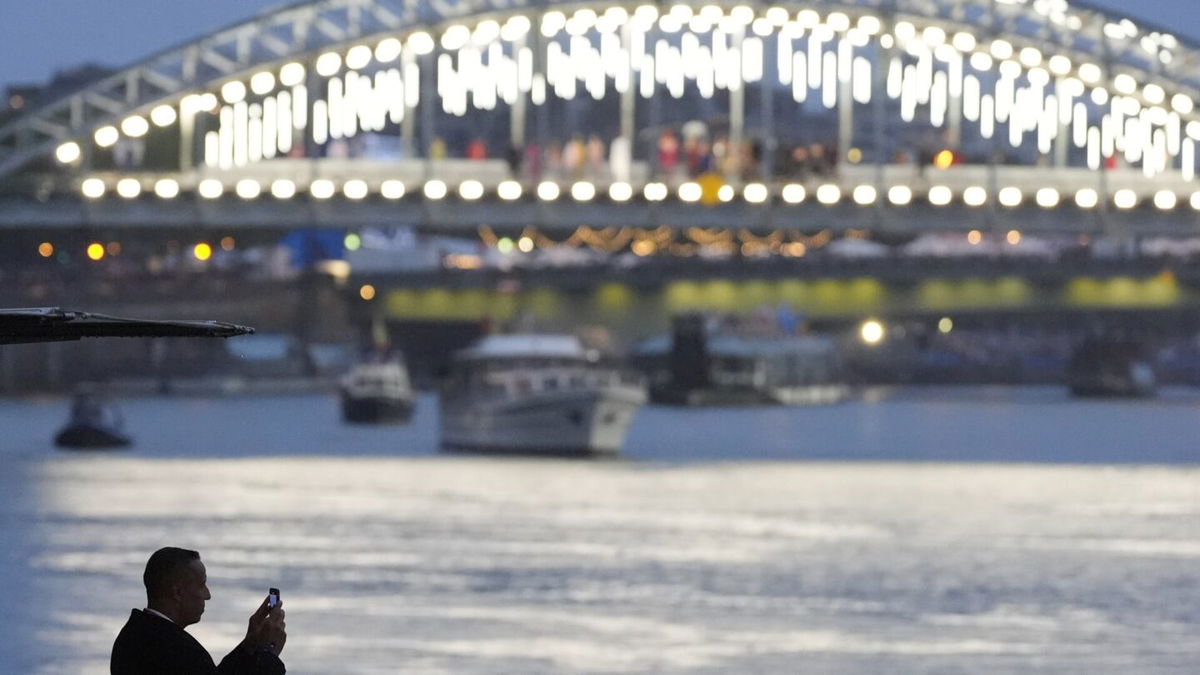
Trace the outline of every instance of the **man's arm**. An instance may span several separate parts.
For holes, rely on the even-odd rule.
[[[281,604],[274,609],[269,609],[265,598],[263,602],[250,618],[246,637],[238,646],[223,659],[217,669],[219,675],[283,675],[287,670],[278,655],[286,642],[285,613]]]
[[[282,675],[286,672],[286,668],[279,657],[267,649],[258,649],[248,648],[244,643],[239,645],[223,659],[217,669],[218,675]]]

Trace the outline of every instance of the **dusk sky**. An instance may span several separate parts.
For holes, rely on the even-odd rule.
[[[295,3],[278,0],[205,0],[201,2],[177,0],[0,0],[0,88],[7,84],[44,81],[59,69],[90,62],[116,66],[126,65],[164,49],[204,35],[214,30],[249,18],[264,10]],[[1200,3],[1194,0],[1089,0],[1090,4],[1112,8],[1176,30],[1180,36],[1200,40]]]

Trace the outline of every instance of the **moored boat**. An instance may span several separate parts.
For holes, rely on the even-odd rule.
[[[115,405],[105,402],[97,394],[87,393],[79,393],[74,397],[70,420],[56,435],[55,442],[57,446],[69,449],[103,449],[129,446],[132,440],[123,430],[123,419]]]
[[[1066,375],[1068,387],[1073,395],[1080,397],[1147,397],[1156,394],[1157,379],[1144,345],[1135,340],[1112,336],[1089,336],[1075,346],[1068,362]]]
[[[603,360],[597,351],[585,349],[576,337],[564,335],[525,334],[487,336],[470,348],[455,355],[450,374],[440,393],[441,446],[446,450],[463,452],[587,457],[618,455],[636,410],[646,401],[645,389],[640,379]]]
[[[708,317],[696,313],[674,318],[672,333],[647,340],[635,348],[632,361],[650,378],[650,399],[657,403],[692,406],[769,405],[817,405],[835,403],[849,397],[850,389],[845,379],[840,356],[833,340],[819,336],[789,335],[734,334],[710,329]]]
[[[399,360],[375,363],[362,363],[351,368],[340,381],[339,396],[343,420],[352,423],[405,423],[411,418],[415,404],[415,398],[406,367]]]

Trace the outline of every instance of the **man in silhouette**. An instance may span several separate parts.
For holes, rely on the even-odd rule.
[[[286,640],[284,613],[280,605],[269,609],[266,598],[250,618],[246,638],[217,665],[202,645],[183,629],[200,621],[206,602],[210,598],[205,567],[196,551],[167,547],[156,551],[148,560],[143,577],[148,599],[145,610],[135,609],[114,642],[110,665],[112,675],[282,675],[286,669],[278,656]]]

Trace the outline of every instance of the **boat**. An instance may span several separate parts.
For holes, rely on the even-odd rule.
[[[741,333],[724,331],[714,325],[712,318],[702,314],[685,314],[673,318],[671,335],[662,335],[643,342],[633,349],[632,361],[650,380],[650,400],[656,403],[687,406],[788,405],[825,405],[845,400],[850,393],[836,344],[832,339],[819,336],[770,333]]]
[[[350,423],[405,423],[410,420],[415,406],[415,398],[406,367],[398,359],[380,362],[361,363],[354,366],[341,378],[339,386],[339,397],[343,421]]]
[[[617,456],[636,411],[647,400],[642,378],[621,369],[594,350],[586,349],[575,336],[551,334],[489,335],[453,356],[449,375],[440,392],[441,446],[447,451],[575,457]]]
[[[106,402],[94,393],[77,393],[72,403],[71,417],[67,424],[55,437],[56,446],[71,449],[102,449],[124,447],[131,444],[131,438],[123,432],[123,418],[115,405]]]
[[[1157,379],[1145,346],[1137,340],[1110,335],[1092,335],[1081,340],[1072,351],[1067,365],[1066,374],[1067,383],[1071,393],[1078,397],[1149,397],[1156,393]]]

